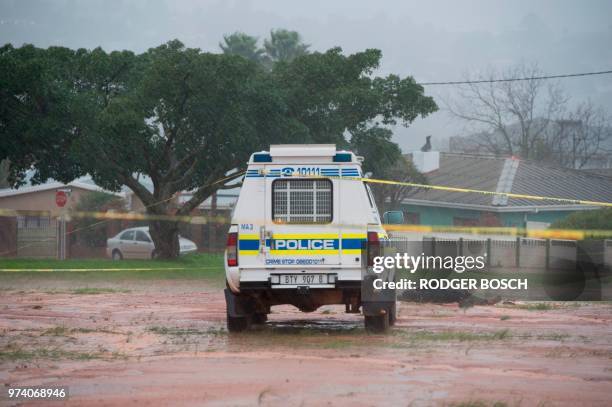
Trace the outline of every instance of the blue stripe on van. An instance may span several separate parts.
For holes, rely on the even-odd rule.
[[[366,239],[352,238],[342,238],[342,249],[362,249],[362,244],[366,242]],[[239,250],[259,250],[259,240],[246,239],[240,239],[239,242]],[[309,241],[314,240],[333,240],[333,249],[339,249],[339,239],[299,239],[300,243],[300,246],[305,247],[309,246]],[[271,247],[271,239],[266,239],[266,246]],[[276,250],[287,250],[287,248],[276,248]],[[284,240],[296,240],[294,239],[281,239]]]
[[[259,240],[239,240],[239,250],[258,250],[259,248]]]
[[[342,239],[342,248],[345,249],[361,249],[362,247],[362,242],[366,242],[366,239],[350,238],[345,238],[347,239]]]

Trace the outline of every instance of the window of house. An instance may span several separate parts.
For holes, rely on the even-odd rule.
[[[18,228],[22,229],[26,228],[31,229],[44,228],[48,228],[50,225],[50,216],[40,216],[22,215],[18,215],[17,220]]]
[[[412,224],[416,225],[420,224],[420,214],[414,212],[404,211],[404,222],[407,224]]]
[[[474,226],[478,226],[479,224],[479,220],[475,218],[473,218],[453,217],[453,225],[456,226],[467,226],[465,227]]]
[[[282,179],[280,180],[275,180],[272,185],[272,216],[274,222],[292,224],[307,224],[330,223],[332,220],[332,181],[323,179]]]

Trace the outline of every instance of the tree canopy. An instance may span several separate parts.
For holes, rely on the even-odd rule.
[[[550,227],[554,229],[567,229],[602,230],[612,230],[612,208],[604,208],[596,210],[591,210],[576,212],[571,214],[565,218],[555,222]]]
[[[235,32],[228,35],[224,35],[223,42],[218,43],[224,54],[237,55],[246,58],[255,62],[262,62],[265,57],[265,50],[257,47],[258,38],[240,32]]]
[[[338,47],[323,53],[308,53],[275,63],[271,70],[247,58],[230,54],[214,54],[187,47],[176,39],[139,55],[128,51],[78,50],[56,47],[41,49],[30,46],[15,48],[9,45],[0,49],[0,68],[9,73],[1,79],[0,159],[10,159],[11,183],[18,186],[27,170],[34,169],[36,183],[52,178],[66,182],[88,173],[99,186],[115,191],[127,185],[144,204],[148,213],[156,215],[188,214],[225,183],[213,182],[243,167],[252,152],[267,148],[270,144],[322,142],[347,146],[380,126],[398,123],[409,124],[419,115],[424,116],[436,110],[436,104],[411,77],[401,78],[395,75],[377,77],[373,75],[380,62],[380,50],[368,50],[345,56]],[[151,221],[151,233],[162,258],[178,256],[178,228],[175,222]],[[170,204],[177,191],[193,191],[191,199],[177,206]],[[389,137],[370,138],[372,143],[392,143]]]

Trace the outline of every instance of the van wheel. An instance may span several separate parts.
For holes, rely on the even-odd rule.
[[[389,321],[389,326],[394,326],[396,322],[397,318],[397,307],[395,302],[390,305],[388,309]]]
[[[229,332],[241,332],[245,331],[248,327],[249,326],[249,322],[247,317],[231,317],[228,313],[227,318],[227,328]]]
[[[389,314],[381,314],[383,315],[371,316],[365,316],[364,320],[365,324],[365,328],[367,332],[372,333],[383,333],[388,330],[389,326]]]
[[[123,259],[123,257],[120,251],[118,250],[114,250],[112,253],[112,258],[114,261],[118,261]]]
[[[265,324],[268,318],[267,314],[263,313],[254,313],[252,317],[252,323],[255,324]]]

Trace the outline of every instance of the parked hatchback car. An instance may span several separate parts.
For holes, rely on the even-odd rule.
[[[107,256],[114,260],[118,260],[131,258],[136,259],[146,259],[155,257],[155,247],[152,239],[150,235],[148,227],[137,227],[123,230],[115,236],[107,240]],[[193,241],[179,236],[180,253],[181,255],[197,251],[197,246]]]

